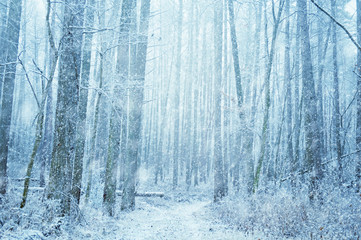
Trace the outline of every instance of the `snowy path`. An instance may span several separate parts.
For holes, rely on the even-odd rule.
[[[109,239],[127,240],[132,239],[148,239],[152,240],[165,239],[182,239],[186,240],[197,239],[210,239],[214,240],[219,239],[245,239],[244,235],[237,231],[230,229],[223,225],[217,222],[211,217],[210,210],[207,206],[210,202],[200,201],[193,202],[173,203],[169,206],[165,205],[154,206],[153,204],[140,203],[138,208],[133,212],[121,216],[113,226],[103,229],[102,239]]]

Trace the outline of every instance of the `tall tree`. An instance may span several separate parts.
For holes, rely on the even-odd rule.
[[[356,144],[357,150],[361,150],[361,50],[359,49],[357,53],[357,96],[357,106],[356,133]],[[357,0],[357,41],[360,46],[361,44],[361,0]],[[358,159],[356,175],[357,187],[357,191],[360,192],[361,190],[361,152],[359,152],[358,155]]]
[[[43,113],[53,106],[45,108],[48,103],[47,100],[50,96],[50,92],[51,90],[59,55],[58,54],[58,50],[55,46],[54,38],[52,33],[49,19],[50,13],[50,0],[47,0],[47,12],[46,16],[47,32],[48,39],[50,46],[50,58],[49,64],[51,67],[49,73],[48,80],[44,89],[42,93],[42,98],[41,103],[38,103],[38,112],[36,126],[36,130],[35,139],[29,163],[27,168],[26,177],[24,183],[24,187],[21,205],[20,206],[21,208],[25,207],[27,199],[30,184],[30,180],[34,163],[35,158],[38,151],[39,145],[40,147],[41,142],[44,142],[44,135],[47,131],[42,128],[44,127],[45,113]],[[40,179],[40,184],[44,184],[44,179]],[[46,164],[43,161],[42,164]]]
[[[295,131],[294,136],[295,141],[294,148],[294,158],[291,164],[291,171],[293,175],[297,171],[300,164],[300,144],[301,122],[301,113],[302,109],[303,97],[300,102],[300,86],[299,88],[300,82],[300,46],[300,23],[298,20],[296,23],[296,39],[295,43],[294,62],[295,69],[294,92],[294,100],[295,104],[294,111],[294,127]],[[296,179],[292,179],[292,184],[294,185]]]
[[[2,89],[4,74],[6,59],[6,28],[7,30],[6,26],[8,10],[8,3],[7,1],[3,3],[0,3],[0,33],[2,37],[0,37],[0,101],[1,99],[2,93]]]
[[[221,200],[225,195],[224,180],[223,161],[221,139],[221,94],[222,72],[222,55],[223,38],[223,0],[217,0],[214,4],[214,54],[215,52],[214,61],[215,81],[214,85],[215,97],[215,105],[214,109],[215,113],[214,122],[215,133],[214,138],[215,138],[214,145],[214,201],[217,202]]]
[[[173,162],[173,188],[175,188],[178,184],[179,161],[179,139],[180,123],[179,125],[180,115],[179,111],[180,105],[180,88],[181,66],[181,57],[182,37],[183,15],[183,0],[179,0],[178,20],[177,33],[177,38],[176,61],[176,75],[175,79],[176,83],[175,94],[175,98],[174,102],[175,106],[174,119],[175,117],[174,132],[174,141]]]
[[[185,80],[186,85],[190,86],[184,88],[184,100],[183,123],[184,135],[181,137],[183,138],[182,147],[183,156],[186,167],[186,181],[187,189],[189,190],[191,183],[191,179],[192,169],[191,171],[192,163],[192,157],[193,157],[191,153],[192,145],[189,144],[192,138],[192,134],[191,129],[192,129],[191,122],[192,115],[191,110],[193,103],[191,100],[192,98],[192,87],[194,84],[192,81],[192,77],[194,73],[194,58],[195,54],[193,53],[197,50],[194,50],[194,28],[195,24],[193,24],[195,18],[194,15],[195,5],[193,0],[189,4],[189,17],[188,21],[189,23],[188,38],[188,49],[189,53],[188,55],[187,72],[187,76]]]
[[[242,124],[243,121],[242,106],[243,101],[243,97],[241,77],[240,68],[237,38],[236,32],[235,23],[234,9],[233,0],[227,0],[228,5],[229,19],[231,39],[232,48],[233,64],[236,85],[237,99],[237,105],[239,113],[239,117]],[[235,166],[233,170],[234,178],[233,182],[237,192],[240,186],[239,183],[239,173],[240,163],[241,159],[236,159]],[[241,141],[241,133],[239,130],[237,133],[237,143],[239,144],[237,147],[238,151],[240,151]],[[251,169],[250,165],[254,166],[253,165],[252,159],[248,157],[247,163],[249,171],[252,171],[252,180],[253,178],[253,170],[249,170]]]
[[[305,160],[308,168],[312,169],[309,187],[309,194],[310,200],[313,200],[318,191],[319,181],[322,176],[321,161],[321,146],[320,131],[318,125],[317,102],[315,91],[315,86],[313,74],[313,69],[311,51],[308,20],[307,17],[307,0],[297,0],[297,8],[298,12],[297,16],[297,20],[300,25],[301,52],[302,68],[302,90],[304,105],[308,107],[304,107],[304,118],[305,140],[306,147]]]
[[[324,114],[323,105],[323,82],[324,56],[323,52],[324,46],[328,44],[328,39],[326,43],[325,41],[324,43],[324,32],[322,24],[323,24],[323,19],[320,15],[317,24],[317,38],[318,42],[317,51],[317,56],[319,67],[318,65],[317,97],[317,108],[319,115],[320,113],[319,123],[321,131],[321,139],[322,155],[325,155],[325,148],[326,132],[325,130],[323,112]],[[320,9],[316,12],[320,13]]]
[[[342,153],[341,144],[341,126],[340,105],[339,82],[338,49],[336,24],[334,22],[332,25],[332,40],[333,48],[332,52],[333,58],[333,111],[332,119],[333,125],[333,148],[336,153],[338,164],[338,170],[340,184],[342,181],[342,166],[341,157]],[[337,9],[336,4],[336,0],[331,0],[331,7],[332,14],[335,18],[336,16]],[[322,112],[319,116],[322,117]]]
[[[139,32],[137,42],[136,59],[131,60],[135,66],[130,69],[135,71],[130,73],[131,77],[128,84],[129,90],[129,129],[127,149],[126,175],[124,185],[121,208],[124,210],[130,210],[135,208],[135,188],[137,167],[141,140],[141,129],[143,106],[145,73],[146,65],[148,42],[149,14],[150,16],[150,0],[141,0]],[[135,25],[136,14],[135,13],[135,6],[131,16],[131,23],[133,20]],[[132,22],[130,26],[132,29]]]
[[[5,43],[6,54],[5,52],[6,60],[5,73],[4,78],[1,102],[0,131],[0,194],[5,194],[7,187],[7,166],[9,147],[10,133],[11,121],[13,109],[13,103],[14,87],[16,74],[16,66],[18,51],[19,37],[21,17],[22,7],[22,0],[14,0],[9,2],[9,9],[7,25],[6,28]]]
[[[103,200],[104,206],[106,211],[110,216],[114,215],[116,183],[117,166],[119,161],[121,133],[121,128],[126,126],[121,122],[127,119],[123,115],[127,114],[123,109],[125,104],[124,99],[125,90],[124,86],[128,78],[129,58],[129,29],[131,21],[131,14],[135,6],[131,0],[125,0],[122,2],[121,13],[119,43],[117,61],[117,69],[120,77],[119,82],[115,82],[113,97],[113,106],[111,111],[110,128],[109,139],[108,154],[106,166],[105,181],[104,185]]]
[[[290,56],[290,15],[290,0],[286,0],[285,5],[285,15],[287,19],[286,18],[285,33],[285,54],[284,73],[286,88],[286,95],[287,107],[286,105],[287,111],[287,140],[286,138],[287,144],[287,154],[288,158],[292,163],[293,161],[293,143],[292,134],[293,130],[292,123],[292,92],[291,87],[292,79],[291,75]]]
[[[49,85],[48,86],[46,101],[44,121],[43,135],[43,139],[41,143],[40,150],[40,179],[40,186],[45,188],[45,171],[51,160],[53,135],[54,125],[53,127],[54,120],[53,97],[53,88],[52,84],[58,59],[58,50],[55,46],[50,24],[50,9],[47,10],[46,21],[47,26],[46,37],[49,39],[46,41],[47,57],[45,62],[44,60],[44,71],[50,76],[46,79],[43,75],[42,81],[47,81]],[[55,14],[51,15],[52,26],[56,25],[55,24]]]
[[[59,73],[57,99],[55,125],[56,132],[54,138],[52,158],[47,192],[48,198],[60,199],[62,204],[62,214],[69,214],[71,199],[71,186],[73,171],[73,159],[75,154],[76,138],[76,122],[73,118],[77,116],[77,108],[79,100],[79,87],[81,63],[82,36],[83,34],[83,21],[85,0],[66,0],[64,6],[63,33],[61,45],[62,47],[59,53]]]
[[[276,18],[274,18],[275,22],[273,27],[271,47],[270,50],[266,49],[268,57],[266,69],[265,80],[264,85],[265,83],[265,112],[264,112],[262,128],[261,150],[257,165],[256,171],[253,184],[253,193],[257,190],[259,183],[261,171],[264,160],[266,157],[266,149],[268,144],[268,140],[270,132],[269,127],[270,123],[269,122],[270,117],[271,97],[270,88],[271,74],[273,65],[273,61],[275,53],[276,42],[278,34],[278,30],[280,23],[285,0],[279,0],[278,11]],[[273,4],[273,8],[275,7]],[[266,42],[266,46],[268,45]],[[274,8],[273,11],[274,13]],[[266,40],[267,42],[267,37]]]
[[[85,146],[86,134],[86,120],[87,112],[88,94],[90,71],[91,54],[92,34],[84,34],[83,37],[82,60],[81,65],[81,72],[79,84],[80,84],[79,95],[79,102],[77,112],[76,139],[76,146],[74,162],[74,172],[72,182],[72,195],[77,202],[80,203],[80,197],[82,185],[81,186],[83,171],[83,162]],[[85,6],[86,8],[84,18],[84,28],[89,29],[93,27],[94,21],[94,0],[87,0]]]

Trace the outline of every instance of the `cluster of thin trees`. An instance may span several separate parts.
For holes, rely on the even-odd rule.
[[[121,190],[121,206],[123,210],[134,209],[136,188],[141,167],[153,173],[155,185],[161,181],[171,184],[174,190],[184,185],[187,190],[202,183],[214,185],[214,200],[218,201],[228,194],[230,186],[235,193],[244,190],[250,194],[272,183],[289,182],[294,188],[303,181],[308,183],[310,199],[315,199],[321,191],[321,182],[336,175],[341,188],[345,183],[359,189],[361,178],[361,29],[361,1],[357,0],[357,24],[344,19],[346,1],[335,0],[325,3],[303,0],[264,0],[247,2],[228,0],[179,0],[174,2],[141,0],[104,1],[80,0],[46,1],[41,40],[27,40],[31,30],[26,28],[30,5],[21,0],[9,0],[0,4],[0,97],[1,101],[0,124],[0,194],[4,197],[8,188],[10,163],[18,161],[11,151],[28,149],[21,207],[25,207],[34,175],[33,166],[39,163],[39,184],[47,198],[60,200],[62,213],[69,214],[73,206],[78,206],[82,197],[88,203],[96,186],[102,185],[103,205],[106,213],[114,215],[117,189]],[[30,100],[36,108],[29,133],[20,132],[22,110]],[[357,63],[343,52],[357,48]],[[357,25],[357,37],[348,31]],[[25,146],[21,139],[22,133],[30,144]],[[34,49],[27,51],[34,44]]]
[[[105,8],[105,2],[85,1],[63,1],[55,4],[48,0],[46,4],[46,30],[45,69],[40,68],[34,58],[33,63],[37,68],[43,84],[41,94],[33,93],[38,109],[35,122],[36,130],[26,174],[21,208],[26,204],[34,161],[42,148],[42,168],[40,186],[46,186],[45,193],[47,198],[60,200],[62,213],[68,214],[72,206],[79,204],[82,189],[83,169],[86,129],[87,108],[93,38],[94,33],[105,28],[105,14],[101,14],[95,26],[95,10]],[[105,94],[115,96],[109,102],[109,135],[104,140],[106,149],[103,199],[104,207],[109,215],[113,215],[115,201],[117,168],[120,151],[121,128],[125,125],[124,114],[128,117],[127,132],[127,146],[122,153],[127,160],[122,167],[125,171],[122,198],[122,209],[134,209],[135,200],[135,176],[140,139],[147,43],[147,37],[150,9],[150,1],[125,1],[114,6],[113,17],[118,18],[116,44],[108,46],[102,41],[106,36],[100,34],[99,39],[101,46],[97,52],[98,56],[97,77],[98,81],[94,121],[93,125],[94,131],[91,135],[91,148],[94,149],[98,121],[103,107],[100,103]],[[1,30],[3,35],[1,43],[2,74],[1,135],[3,139],[1,147],[1,194],[5,195],[7,188],[7,163],[9,152],[9,140],[12,117],[16,66],[20,63],[33,90],[26,67],[22,61],[18,49],[22,8],[26,3],[20,0],[12,0],[2,8],[7,9],[6,23]],[[116,58],[117,81],[111,82],[111,90],[103,92],[105,60],[111,58]],[[90,156],[85,165],[87,169],[86,195],[88,198],[92,182],[92,170],[95,156]],[[55,113],[53,117],[51,88],[57,74],[57,85]],[[124,98],[128,97],[129,110],[125,113],[120,103]],[[48,179],[44,176],[47,160],[50,160]],[[56,24],[61,24],[59,32],[55,34]],[[138,13],[137,3],[141,9]]]
[[[227,194],[229,186],[235,193],[244,190],[251,194],[275,185],[290,186],[295,189],[304,184],[308,185],[310,199],[316,199],[322,192],[321,182],[330,184],[337,183],[340,188],[351,187],[358,189],[360,180],[359,167],[360,102],[359,62],[354,51],[359,55],[359,38],[349,29],[356,29],[360,35],[360,26],[346,9],[348,1],[332,1],[325,3],[304,0],[256,1],[249,2],[213,1],[181,1],[175,6],[159,5],[160,11],[172,11],[175,26],[162,25],[162,17],[152,21],[160,21],[158,34],[167,47],[157,48],[150,53],[157,62],[148,64],[155,76],[149,76],[149,85],[153,86],[146,91],[146,98],[151,100],[145,107],[141,162],[154,172],[155,184],[160,179],[166,181],[170,176],[174,189],[184,182],[187,190],[193,185],[197,186],[201,182],[214,184],[214,199],[217,201]],[[357,2],[357,19],[360,18],[359,0]]]

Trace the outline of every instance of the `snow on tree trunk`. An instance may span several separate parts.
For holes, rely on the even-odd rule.
[[[357,107],[356,112],[357,110],[356,129],[356,146],[358,150],[361,150],[361,51],[359,50],[358,49],[357,56],[357,89]],[[360,46],[361,44],[361,0],[357,0],[357,41]],[[360,192],[361,190],[361,152],[359,152],[357,157],[358,157],[357,169],[356,171],[357,191]]]
[[[310,178],[309,189],[309,194],[310,200],[313,200],[318,192],[319,182],[322,176],[321,161],[321,145],[320,132],[318,124],[317,104],[317,100],[315,92],[315,85],[314,81],[310,42],[309,31],[309,27],[307,17],[307,4],[306,0],[297,0],[297,7],[298,11],[297,20],[300,25],[301,53],[302,65],[302,88],[304,105],[306,106],[304,109],[304,118],[305,140],[306,147],[305,160],[307,167],[312,169]]]
[[[214,59],[215,83],[214,89],[215,93],[215,105],[214,109],[215,113],[214,122],[215,133],[214,138],[215,138],[214,143],[214,202],[218,202],[225,196],[224,181],[224,175],[222,150],[221,139],[221,94],[222,72],[222,65],[223,27],[223,3],[221,0],[217,0],[214,4],[214,52],[215,54]]]
[[[131,51],[132,49],[132,45],[136,45],[136,54],[131,55],[130,78],[128,82],[129,94],[129,109],[128,140],[126,150],[126,166],[124,186],[121,206],[122,210],[134,210],[135,204],[135,193],[136,175],[138,167],[139,153],[141,141],[142,114],[143,110],[144,87],[146,60],[147,54],[149,21],[150,9],[150,0],[142,0],[140,14],[139,34],[136,34],[136,18],[135,5],[132,9],[130,27]]]
[[[333,111],[332,115],[333,129],[333,149],[336,153],[338,164],[338,171],[339,183],[342,184],[342,166],[341,157],[342,153],[341,144],[341,124],[340,105],[339,82],[338,49],[336,24],[334,22],[332,25],[332,33],[333,53],[332,51],[333,59]],[[331,0],[332,16],[336,17],[336,0]],[[319,116],[322,117],[322,112]]]
[[[91,50],[92,38],[93,40],[92,34],[84,34],[83,37],[82,60],[81,65],[81,71],[80,82],[78,111],[76,131],[76,147],[74,163],[74,172],[72,182],[72,195],[79,205],[82,186],[83,166],[83,162],[85,146],[86,134],[86,119],[87,113],[88,93],[90,72]],[[86,7],[84,22],[84,27],[89,29],[93,27],[94,23],[94,0],[87,0]]]
[[[180,107],[180,93],[181,59],[182,36],[183,16],[183,0],[179,0],[178,20],[177,33],[176,67],[176,75],[175,79],[176,83],[174,106],[175,109],[174,114],[175,121],[174,128],[174,140],[173,163],[173,188],[176,188],[178,184],[179,161],[179,139],[180,123],[179,125],[180,115],[179,109]]]
[[[10,132],[13,107],[13,101],[16,67],[18,52],[19,37],[21,17],[22,7],[22,0],[14,0],[10,2],[9,7],[8,20],[6,28],[6,32],[4,46],[0,46],[0,47],[4,48],[5,52],[3,56],[6,61],[5,72],[2,93],[0,119],[0,190],[0,194],[5,194],[7,189],[7,165],[9,148]]]
[[[85,0],[66,0],[65,3],[63,26],[62,47],[60,51],[59,62],[59,73],[57,99],[55,125],[55,132],[51,165],[48,188],[48,198],[61,199],[62,213],[69,215],[71,199],[71,188],[73,169],[76,141],[76,126],[77,108],[79,100],[79,88],[81,64],[81,56],[83,27],[83,19]]]

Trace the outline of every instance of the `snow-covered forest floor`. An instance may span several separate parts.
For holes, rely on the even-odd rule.
[[[0,232],[1,239],[110,239],[128,240],[133,239],[247,239],[244,234],[236,228],[227,224],[216,216],[212,202],[211,188],[206,189],[198,188],[188,192],[171,192],[170,188],[163,198],[155,197],[137,197],[136,210],[129,212],[122,212],[118,210],[115,217],[108,217],[103,214],[101,206],[91,202],[89,207],[83,207],[80,212],[79,217],[81,224],[73,224],[67,219],[58,218],[52,210],[56,207],[47,203],[42,203],[33,195],[31,207],[20,210],[15,206],[16,199],[8,200],[6,206],[8,208],[1,212],[1,220],[4,222]],[[38,207],[34,207],[34,202],[37,202]]]
[[[174,192],[165,182],[155,186],[148,182],[138,187],[138,192],[155,191],[162,191],[166,194],[163,198],[155,197],[137,197],[136,207],[134,211],[128,212],[120,212],[118,203],[115,217],[108,217],[103,214],[102,205],[97,202],[91,202],[86,206],[82,203],[80,212],[77,208],[72,212],[78,212],[80,225],[66,218],[59,218],[55,211],[55,203],[41,202],[38,194],[32,194],[29,200],[29,205],[23,209],[18,209],[20,194],[11,194],[14,198],[8,199],[0,213],[1,226],[0,233],[0,239],[18,240],[43,239],[114,239],[121,240],[144,239],[359,239],[361,231],[361,196],[345,187],[343,193],[330,186],[323,186],[328,194],[323,196],[323,205],[316,204],[311,205],[307,196],[307,187],[299,188],[294,197],[288,190],[284,189],[273,191],[271,185],[266,191],[261,191],[250,198],[239,195],[230,195],[221,202],[216,204],[212,203],[212,189],[207,185],[202,185],[188,190],[180,188]]]
[[[202,200],[195,200],[183,202],[176,202],[163,199],[159,200],[147,199],[142,199],[138,201],[138,205],[135,211],[128,213],[123,213],[115,219],[105,218],[100,215],[94,214],[90,221],[92,223],[84,229],[79,230],[79,238],[83,237],[95,239],[236,239],[245,238],[242,233],[223,224],[215,218],[211,211],[210,201]],[[101,221],[100,225],[94,224]]]

